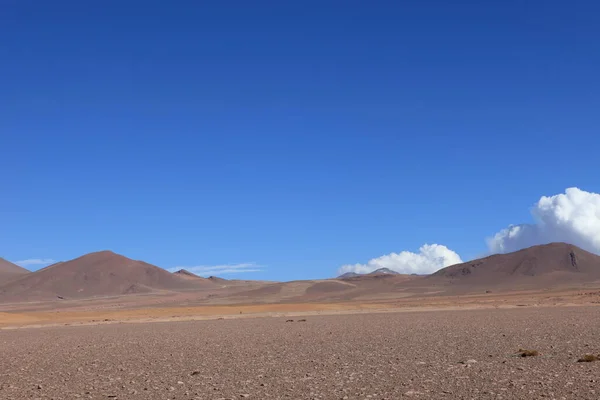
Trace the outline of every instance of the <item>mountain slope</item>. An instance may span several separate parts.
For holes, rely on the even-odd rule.
[[[363,276],[386,275],[399,275],[401,274],[388,268],[380,268],[378,269],[373,271],[369,273],[364,273],[364,274],[353,272],[347,272],[333,279],[347,279],[359,277]]]
[[[17,265],[6,260],[0,257],[0,286],[5,282],[30,273],[30,271]]]
[[[535,246],[511,253],[505,254],[499,254],[444,268],[429,276],[428,279],[446,279],[457,283],[472,284],[487,284],[494,285],[504,283],[526,283],[537,282],[541,284],[548,285],[572,282],[586,282],[600,279],[600,257],[567,243],[551,243],[551,244]]]
[[[230,283],[230,281],[226,279],[215,276],[209,276],[207,279],[216,284],[223,284]]]
[[[60,263],[26,275],[7,284],[0,286],[0,300],[9,299],[16,301],[21,301],[56,298],[82,298],[98,296],[107,296],[165,290],[178,290],[202,287],[208,284],[203,281],[186,279],[155,266],[141,261],[132,260],[109,251],[104,251],[88,254],[73,260]],[[212,282],[207,285],[212,286]]]
[[[355,277],[360,276],[362,275],[354,272],[347,272],[341,275],[334,279],[346,279]]]
[[[173,274],[179,277],[185,278],[187,279],[202,280],[207,281],[207,279],[197,275],[185,269],[181,269],[179,270],[173,273]]]
[[[379,275],[383,274],[392,275],[398,275],[399,273],[388,268],[380,268],[368,274],[369,275]]]

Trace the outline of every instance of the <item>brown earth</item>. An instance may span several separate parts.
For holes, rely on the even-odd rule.
[[[599,399],[600,362],[581,363],[576,361],[585,354],[599,354],[600,307],[529,308],[320,316],[308,316],[303,323],[296,317],[282,317],[143,324],[118,324],[0,331],[0,399],[180,399],[362,399]],[[538,356],[521,357],[521,349],[536,351]]]
[[[10,303],[0,304],[0,329],[9,329],[20,327],[70,324],[79,325],[128,322],[169,321],[198,320],[221,318],[247,318],[267,316],[364,313],[382,313],[419,310],[494,309],[583,306],[600,304],[600,286],[585,289],[579,288],[536,291],[535,290],[461,295],[416,295],[403,297],[395,296],[345,301],[318,301],[308,295],[309,302],[283,301],[271,303],[242,301],[232,302],[229,296],[219,297],[220,288],[213,291],[193,291],[181,293],[147,294],[95,298],[82,300],[78,299],[20,303]],[[234,287],[227,289],[233,293],[240,288]],[[306,290],[301,285],[297,290]],[[259,290],[263,290],[262,285],[258,285]],[[245,297],[237,297],[243,301]]]
[[[465,285],[494,286],[509,284],[529,284],[547,287],[556,284],[587,282],[591,280],[600,280],[600,257],[567,243],[553,243],[546,245],[535,246],[511,253],[505,254],[498,254],[461,264],[454,265],[440,270],[428,277],[430,281],[445,279]]]
[[[378,274],[348,278],[278,283],[197,278],[209,285],[198,285],[194,277],[183,278],[151,265],[106,252],[95,253],[34,272],[4,286],[0,306],[0,399],[40,398],[207,399],[267,398],[316,399],[387,399],[410,398],[435,399],[521,399],[525,398],[598,399],[597,375],[600,363],[577,363],[577,359],[600,352],[596,333],[600,327],[600,283],[597,279],[598,257],[567,245],[558,244],[489,258],[448,268],[430,277]],[[536,350],[540,355],[526,358],[518,357],[519,349]],[[143,293],[128,293],[132,284],[149,289]],[[60,293],[69,294],[61,299],[54,297]]]
[[[179,277],[187,279],[189,279],[198,283],[202,282],[205,286],[210,286],[211,283],[215,282],[209,279],[205,278],[204,278],[184,269],[181,269],[173,273]]]
[[[0,285],[1,285],[9,281],[24,275],[30,273],[30,271],[17,265],[6,260],[0,257]]]
[[[0,287],[0,301],[5,302],[10,301],[14,302],[63,298],[84,298],[96,296],[109,296],[150,292],[165,290],[182,290],[197,289],[208,286],[213,286],[211,282],[190,281],[160,268],[144,262],[132,260],[109,251],[88,254],[73,260],[56,264],[26,275]]]
[[[56,299],[77,299],[107,296],[118,296],[145,293],[172,293],[199,290],[200,294],[194,301],[204,301],[208,304],[229,304],[331,302],[366,301],[408,298],[409,297],[462,295],[476,293],[560,289],[600,285],[600,257],[564,243],[554,243],[548,245],[536,246],[513,253],[497,255],[445,268],[429,276],[422,276],[380,273],[354,276],[337,279],[282,282],[261,282],[223,279],[215,277],[203,278],[184,270],[173,273],[140,261],[135,261],[111,252],[92,253],[71,261],[63,262],[17,278],[8,283],[0,284],[0,303],[13,302],[26,302]]]
[[[194,319],[217,315],[234,315],[239,314],[268,315],[273,312],[309,311],[313,312],[377,310],[393,310],[420,307],[503,307],[532,304],[537,305],[591,304],[600,300],[600,281],[596,278],[600,269],[599,257],[564,243],[533,247],[516,253],[494,256],[447,268],[427,277],[395,274],[368,274],[349,278],[284,282],[267,282],[200,278],[184,273],[170,273],[157,267],[108,252],[93,253],[68,262],[59,263],[0,286],[0,326],[11,325],[12,319],[32,324],[63,323],[90,323],[103,318],[121,320]]]
[[[211,277],[206,278],[213,282],[219,284],[224,284],[228,282],[229,282],[229,280],[222,278],[214,276],[209,276]]]

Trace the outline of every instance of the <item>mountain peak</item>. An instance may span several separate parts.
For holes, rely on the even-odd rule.
[[[198,277],[199,279],[199,276],[185,269],[181,269],[173,273],[176,274],[184,275],[188,276],[193,277]]]
[[[347,272],[343,274],[338,276],[337,279],[346,279],[356,277],[362,275],[354,272]]]
[[[494,284],[509,280],[513,281],[535,277],[542,277],[559,282],[560,280],[569,279],[581,280],[585,277],[595,279],[600,277],[600,256],[588,252],[574,245],[561,242],[552,243],[534,246],[510,253],[496,254],[483,258],[447,267],[436,272],[430,277],[445,277],[457,281],[472,282],[479,281]]]
[[[388,274],[395,275],[399,274],[399,273],[388,268],[380,268],[370,273],[371,274],[373,275],[378,274]]]

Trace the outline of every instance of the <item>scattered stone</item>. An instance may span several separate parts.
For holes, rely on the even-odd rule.
[[[584,356],[577,360],[577,362],[592,362],[599,361],[600,359],[600,355],[596,356],[597,355],[587,354],[589,355],[584,355]]]
[[[539,354],[537,350],[533,350],[519,349],[520,356],[523,357],[531,357],[538,356]]]

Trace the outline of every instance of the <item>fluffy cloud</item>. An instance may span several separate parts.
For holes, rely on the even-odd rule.
[[[534,219],[534,224],[512,225],[502,230],[488,240],[489,250],[493,253],[507,253],[531,246],[553,242],[565,242],[576,245],[588,251],[600,254],[600,194],[589,192],[574,187],[566,189],[565,193],[548,197],[544,196],[534,205],[531,212]]]
[[[399,253],[393,253],[372,259],[366,264],[343,265],[338,271],[340,275],[348,272],[363,273],[369,273],[381,268],[387,268],[394,271],[405,274],[427,274],[432,273],[442,268],[462,262],[460,256],[455,252],[443,245],[435,244],[425,244],[420,248],[418,253],[403,251]]]
[[[16,261],[13,263],[22,267],[36,266],[45,265],[49,265],[55,263],[56,261],[52,259],[25,259],[27,260]]]
[[[208,266],[200,265],[202,266],[182,266],[171,268],[168,271],[174,272],[183,269],[198,275],[203,276],[244,273],[255,272],[259,272],[264,270],[263,267],[254,263],[243,263],[239,264],[231,264]]]

